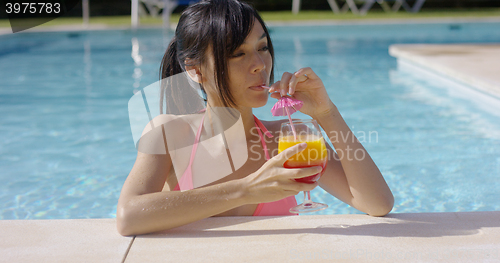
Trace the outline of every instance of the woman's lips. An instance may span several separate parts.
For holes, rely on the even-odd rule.
[[[258,86],[253,86],[249,88],[256,91],[261,91],[265,89],[269,89],[270,88],[264,85],[260,85]]]

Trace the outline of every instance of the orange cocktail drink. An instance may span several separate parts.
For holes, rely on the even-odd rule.
[[[307,143],[307,148],[301,152],[292,156],[284,164],[284,168],[302,168],[316,166],[322,166],[323,168],[321,172],[317,174],[303,178],[295,179],[296,181],[306,183],[313,183],[317,181],[325,171],[327,160],[327,149],[323,137],[309,134],[300,135],[300,133],[297,135],[280,136],[278,148],[279,154],[286,149],[300,143]]]
[[[284,166],[286,168],[303,168],[315,166],[322,166],[322,171],[311,176],[295,179],[297,182],[308,183],[314,183],[321,177],[325,170],[328,156],[326,146],[319,126],[315,120],[294,120],[289,123],[283,123],[281,124],[278,150],[280,153],[288,148],[301,143],[306,143],[307,147],[302,151],[292,156],[285,161]],[[304,191],[304,202],[294,207],[290,208],[290,213],[302,213],[319,211],[328,207],[328,205],[311,201],[310,191]]]

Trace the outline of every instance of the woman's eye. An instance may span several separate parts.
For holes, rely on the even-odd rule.
[[[238,52],[234,53],[232,56],[231,54],[231,58],[235,58],[244,56],[246,54],[243,52]],[[262,51],[268,51],[269,49],[269,45],[268,47],[267,45],[263,47],[259,50]]]
[[[231,57],[235,58],[236,57],[240,57],[244,55],[244,53],[236,53],[231,56]]]

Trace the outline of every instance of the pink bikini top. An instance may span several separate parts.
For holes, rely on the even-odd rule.
[[[294,215],[298,215],[289,212],[289,209],[297,205],[296,201],[295,196],[291,196],[274,202],[264,203],[259,203],[253,215],[254,216],[273,216]],[[174,191],[187,190],[193,189],[192,172],[191,168],[193,163],[197,148],[200,138],[204,120],[205,114],[202,118],[200,125],[197,132],[195,141],[191,152],[189,164],[188,164],[187,168],[180,179],[178,185],[174,189]],[[269,138],[273,137],[272,135],[265,127],[258,118],[254,116],[255,123],[265,154],[266,160],[269,160],[270,158],[267,146],[262,132]]]

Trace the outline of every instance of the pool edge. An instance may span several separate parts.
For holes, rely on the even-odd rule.
[[[100,262],[121,261],[131,243],[125,262],[133,262],[186,261],[190,260],[226,262],[236,258],[240,261],[285,261],[320,262],[331,261],[384,262],[403,259],[407,262],[432,261],[447,262],[475,262],[500,260],[500,256],[497,249],[500,245],[500,220],[493,220],[500,217],[500,211],[483,212],[411,213],[396,213],[383,217],[372,217],[365,215],[338,215],[271,217],[223,217],[209,218],[168,231],[151,235],[137,236],[132,244],[132,237],[122,237],[117,233],[114,219],[40,220],[0,220],[0,225],[4,233],[0,248],[3,262],[25,262],[35,260],[43,262]]]

